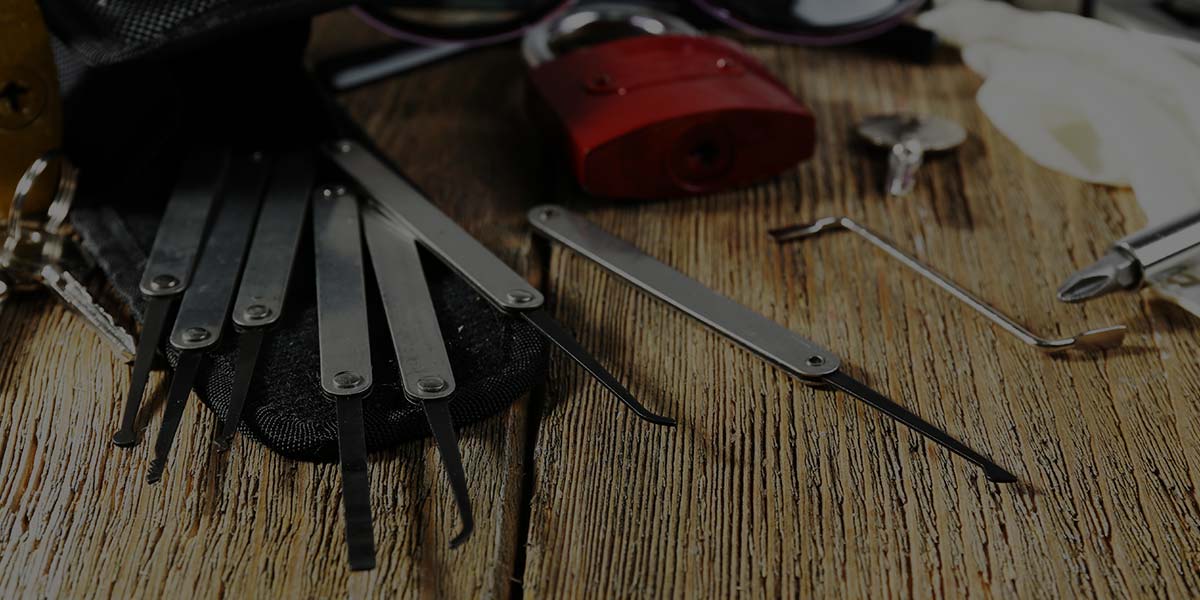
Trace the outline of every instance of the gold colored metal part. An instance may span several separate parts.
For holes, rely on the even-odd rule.
[[[50,45],[49,36],[36,0],[0,0],[0,223],[7,218],[11,196],[21,175],[30,164],[49,150],[60,147],[62,142],[62,109],[56,70]],[[58,164],[50,167],[56,171],[41,179],[31,193],[24,211],[27,216],[43,213],[53,197],[58,176]]]

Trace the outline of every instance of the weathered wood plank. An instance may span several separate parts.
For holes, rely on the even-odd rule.
[[[1197,319],[1129,296],[1116,296],[1075,308],[1056,303],[1052,292],[1062,277],[1099,254],[1109,241],[1143,224],[1132,194],[1081,184],[1035,166],[987,122],[972,100],[979,82],[952,55],[925,69],[855,53],[760,47],[754,51],[814,108],[821,132],[817,157],[774,181],[745,190],[690,200],[617,204],[570,197],[569,202],[608,229],[684,272],[842,354],[854,373],[1013,470],[1025,483],[1008,488],[987,483],[973,468],[846,396],[810,390],[563,249],[554,249],[548,279],[557,314],[651,406],[681,419],[677,432],[641,425],[571,364],[554,360],[538,439],[524,591],[530,597],[720,596],[978,597],[983,596],[1185,596],[1200,590],[1200,509],[1195,496],[1197,456]],[[1126,349],[1088,357],[1051,358],[1038,355],[856,237],[834,235],[776,248],[765,233],[771,227],[846,213],[876,228],[1037,331],[1069,335],[1088,326],[1128,322],[1133,329]],[[963,121],[973,137],[956,155],[929,161],[913,198],[882,198],[883,156],[850,145],[852,124],[865,115],[904,107],[947,115]]]

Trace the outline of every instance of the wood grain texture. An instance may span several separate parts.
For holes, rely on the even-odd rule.
[[[1194,488],[1200,463],[1200,322],[1169,305],[1121,294],[1080,306],[1059,305],[1051,292],[1062,277],[1098,256],[1110,241],[1143,225],[1131,193],[1082,184],[1035,166],[985,120],[972,99],[980,82],[950,54],[928,69],[852,52],[754,46],[753,51],[815,110],[821,127],[817,157],[780,177],[740,191],[672,202],[607,202],[584,199],[564,178],[523,116],[520,60],[511,46],[476,53],[348,94],[342,99],[355,118],[438,204],[500,256],[547,290],[554,313],[647,404],[681,421],[675,430],[646,426],[558,353],[544,389],[500,416],[461,432],[479,529],[470,543],[453,553],[444,546],[458,523],[432,443],[413,443],[370,460],[380,568],[360,575],[346,572],[337,467],[290,462],[240,438],[226,460],[209,455],[212,417],[192,399],[164,482],[154,488],[143,483],[149,444],[125,452],[108,444],[130,373],[75,316],[52,304],[21,298],[0,312],[0,550],[0,597],[154,596],[307,597],[705,597],[887,596],[948,597],[1180,597],[1200,595],[1200,506]],[[990,485],[973,468],[845,395],[810,389],[568,252],[532,241],[523,220],[526,207],[560,201],[684,272],[841,354],[851,372],[1017,473],[1021,486]],[[833,214],[855,216],[1039,332],[1068,335],[1087,326],[1129,323],[1127,348],[1094,356],[1049,358],[1033,352],[855,236],[836,234],[777,248],[766,229]],[[861,116],[909,107],[958,118],[973,135],[963,149],[927,163],[914,196],[903,201],[881,197],[882,156],[850,144],[849,129]],[[344,13],[318,19],[311,55],[316,58],[380,40]],[[155,374],[149,423],[156,432],[165,390]]]
[[[1061,278],[1098,256],[1110,241],[1143,225],[1130,193],[1082,184],[1035,166],[985,120],[972,99],[980,81],[950,55],[925,69],[857,53],[756,46],[753,51],[815,110],[819,124],[819,150],[813,160],[770,182],[737,192],[671,202],[603,203],[569,192],[565,201],[610,231],[685,273],[843,355],[851,372],[1017,473],[1022,485],[988,484],[976,469],[845,395],[811,389],[565,250],[554,249],[547,278],[558,316],[653,409],[681,419],[677,432],[641,425],[568,361],[554,360],[535,449],[535,475],[524,586],[526,596],[653,597],[987,597],[1179,597],[1200,594],[1200,506],[1195,495],[1200,407],[1197,320],[1176,309],[1122,294],[1077,307],[1058,304],[1052,294]],[[1098,355],[1048,358],[1024,346],[934,286],[851,234],[834,234],[778,247],[766,235],[769,228],[841,214],[859,218],[1037,331],[1063,337],[1089,326],[1130,323],[1128,348]],[[954,117],[973,134],[958,154],[930,160],[911,199],[882,197],[883,155],[854,145],[850,129],[862,116],[907,108]]]

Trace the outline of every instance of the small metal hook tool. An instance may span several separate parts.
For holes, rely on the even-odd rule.
[[[623,280],[688,315],[737,344],[808,383],[836,388],[862,401],[981,468],[988,480],[999,483],[1016,482],[1014,475],[985,456],[973,450],[912,412],[847,374],[839,357],[828,350],[721,294],[646,254],[631,244],[608,233],[583,217],[559,206],[545,205],[531,209],[528,220],[537,232],[560,243],[604,268]]]
[[[854,232],[948,292],[1026,344],[1048,353],[1055,353],[1073,349],[1082,350],[1094,350],[1112,348],[1122,344],[1128,328],[1120,325],[1087,330],[1069,338],[1049,339],[1038,336],[916,258],[900,250],[889,241],[848,217],[826,217],[808,224],[792,226],[770,230],[770,235],[779,243],[805,238],[833,229],[842,229]]]

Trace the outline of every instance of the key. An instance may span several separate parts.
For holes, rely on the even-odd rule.
[[[874,146],[889,149],[889,161],[885,191],[891,196],[904,196],[910,194],[915,185],[917,172],[923,163],[925,154],[929,152],[943,152],[951,150],[966,140],[966,132],[959,124],[944,118],[924,115],[896,114],[870,117],[861,122],[857,129],[859,136]]]
[[[83,265],[82,252],[66,234],[65,219],[74,198],[77,170],[59,153],[48,153],[34,162],[19,181],[9,212],[6,231],[0,251],[0,266],[6,274],[6,292],[31,290],[41,286],[51,291],[87,321],[115,350],[126,358],[133,357],[134,341],[94,299],[70,269],[80,270]],[[60,176],[52,202],[42,223],[27,220],[23,212],[24,205],[35,183],[55,160],[60,161]]]

